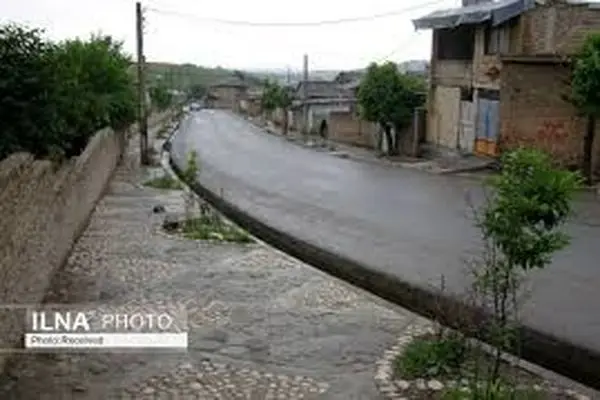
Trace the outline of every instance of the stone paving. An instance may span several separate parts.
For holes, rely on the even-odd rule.
[[[374,380],[376,361],[408,325],[421,323],[419,317],[382,301],[261,244],[244,245],[220,244],[192,241],[159,233],[163,215],[151,212],[156,205],[163,205],[168,213],[183,212],[184,200],[180,192],[155,190],[139,185],[152,173],[136,166],[137,155],[134,151],[118,171],[104,199],[99,203],[87,229],[78,242],[65,268],[58,273],[47,299],[55,303],[95,303],[105,305],[174,303],[187,307],[190,330],[188,352],[170,353],[84,353],[41,355],[21,355],[11,362],[0,386],[0,399],[358,399],[378,399],[379,395]]]

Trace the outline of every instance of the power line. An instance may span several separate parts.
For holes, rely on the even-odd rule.
[[[446,0],[435,0],[418,5],[409,7],[399,10],[367,16],[316,21],[296,22],[260,22],[211,18],[203,17],[192,14],[169,10],[165,10],[152,7],[148,7],[148,10],[161,14],[174,16],[191,19],[197,21],[209,22],[219,24],[243,26],[256,27],[310,27],[360,22],[392,17],[404,14],[408,12],[421,9],[426,7],[444,2]]]

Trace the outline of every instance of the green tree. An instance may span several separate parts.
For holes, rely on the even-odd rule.
[[[173,96],[169,91],[164,85],[156,85],[149,90],[151,100],[158,110],[162,111],[168,108],[173,105],[173,100],[174,102]]]
[[[264,112],[266,112],[270,119],[272,112],[279,108],[282,110],[284,118],[283,125],[283,134],[287,136],[289,123],[288,116],[288,111],[292,103],[293,97],[289,89],[280,85],[276,81],[267,81],[265,82],[261,101],[261,106]]]
[[[0,160],[12,152],[27,151],[37,156],[47,155],[50,147],[56,147],[60,145],[58,134],[63,127],[57,117],[59,111],[54,98],[54,72],[51,67],[52,63],[53,45],[43,38],[43,31],[36,29],[30,29],[12,24],[0,26],[0,121]]]
[[[369,121],[378,123],[387,141],[389,154],[398,154],[399,150],[400,134],[411,122],[414,109],[423,104],[425,89],[421,80],[405,74],[401,74],[394,63],[390,62],[380,65],[374,63],[369,66],[358,91],[358,101],[362,117]],[[379,135],[377,148],[381,149],[383,136]],[[396,135],[391,135],[394,130]]]
[[[137,102],[133,78],[128,70],[131,60],[122,52],[122,43],[116,41],[109,36],[93,35],[89,40],[76,39],[63,41],[56,46],[54,57],[54,68],[56,72],[58,99],[61,110],[61,117],[66,121],[65,138],[65,149],[68,155],[78,155],[86,145],[89,138],[97,130],[107,126],[121,131],[135,120]]]
[[[572,212],[572,199],[581,182],[579,174],[554,168],[550,157],[541,151],[532,149],[521,149],[506,154],[503,158],[503,170],[499,175],[492,178],[489,185],[493,192],[493,196],[483,208],[479,223],[485,243],[484,263],[475,269],[475,287],[479,292],[487,296],[493,317],[491,323],[484,328],[489,330],[492,343],[497,350],[495,360],[489,375],[491,383],[498,381],[502,350],[512,350],[507,346],[518,342],[514,337],[514,319],[518,317],[518,307],[517,294],[521,276],[531,270],[544,268],[550,263],[553,254],[568,245],[569,237],[561,230]]]
[[[272,113],[279,105],[280,89],[279,85],[275,82],[271,81],[266,81],[264,85],[261,100],[261,107],[263,111],[267,113],[268,118],[270,118]]]
[[[592,163],[592,153],[595,136],[595,127],[596,121],[600,113],[600,33],[595,33],[589,35],[574,60],[574,66],[571,86],[572,88],[572,99],[581,112],[585,115],[587,119],[583,145],[582,169],[587,182],[591,183],[593,178]]]

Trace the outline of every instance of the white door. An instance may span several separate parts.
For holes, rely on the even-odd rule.
[[[475,105],[470,101],[460,101],[460,113],[459,146],[459,150],[468,153],[473,153],[475,140],[475,123],[474,119],[475,109]]]

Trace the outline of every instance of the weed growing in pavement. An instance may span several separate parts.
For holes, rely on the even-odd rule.
[[[201,216],[199,217],[190,219],[185,221],[182,228],[182,234],[187,238],[197,240],[211,240],[240,243],[249,243],[253,241],[250,235],[243,230],[231,224],[216,222],[215,219],[208,216]]]
[[[428,335],[415,338],[412,342],[408,344],[401,355],[395,360],[394,365],[396,375],[407,379],[428,378],[449,378],[461,376],[461,370],[465,360],[467,349],[465,341],[457,335],[448,335],[441,338],[436,335]]]
[[[150,187],[158,189],[171,190],[181,190],[182,186],[179,181],[176,180],[167,175],[162,176],[158,177],[145,182],[144,185]]]
[[[182,174],[182,179],[188,186],[185,195],[185,219],[179,230],[181,234],[187,238],[197,240],[211,240],[240,243],[249,243],[253,241],[252,237],[242,229],[232,224],[224,222],[220,214],[217,212],[204,201],[198,198],[194,192],[190,189],[195,182],[200,168],[196,151],[193,151],[188,154],[186,167]]]

